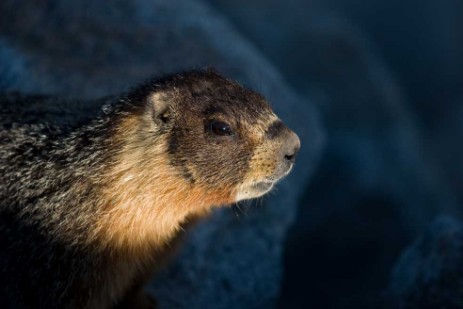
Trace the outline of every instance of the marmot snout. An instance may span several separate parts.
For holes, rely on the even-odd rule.
[[[25,307],[107,308],[117,304],[138,304],[139,290],[150,271],[159,264],[168,246],[188,218],[205,214],[214,206],[224,205],[261,196],[271,190],[275,183],[290,172],[300,145],[299,139],[273,112],[262,96],[208,69],[175,75],[147,83],[106,105],[101,115],[82,124],[67,125],[44,121],[33,124],[16,119],[0,118],[0,223],[0,306],[5,307]],[[23,103],[32,99],[14,95],[0,97],[3,105],[28,107]],[[47,99],[41,98],[44,103],[41,113],[46,115]],[[30,271],[23,265],[33,265]]]

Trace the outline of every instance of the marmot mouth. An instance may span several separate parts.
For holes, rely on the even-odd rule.
[[[262,181],[253,183],[240,188],[240,189],[237,194],[236,201],[238,201],[256,198],[262,196],[271,190],[276,182],[274,181],[270,181],[266,180],[268,181]]]
[[[275,182],[269,182],[261,181],[263,182],[259,182],[252,185],[252,188],[257,191],[268,191],[273,187],[274,183]]]

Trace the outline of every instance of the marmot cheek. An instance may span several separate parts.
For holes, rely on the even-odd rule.
[[[229,186],[224,186],[223,188],[212,190],[204,190],[202,199],[207,202],[207,204],[218,206],[231,204],[235,202],[235,200],[237,189]]]

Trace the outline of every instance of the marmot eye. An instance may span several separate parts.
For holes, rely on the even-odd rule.
[[[219,121],[212,121],[210,124],[210,130],[213,134],[221,136],[225,136],[232,135],[232,131],[230,125],[229,125],[226,123]]]

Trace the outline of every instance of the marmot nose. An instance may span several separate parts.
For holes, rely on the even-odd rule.
[[[294,164],[296,156],[300,149],[300,141],[299,137],[293,132],[291,130],[285,140],[284,151],[284,159],[290,162]]]

